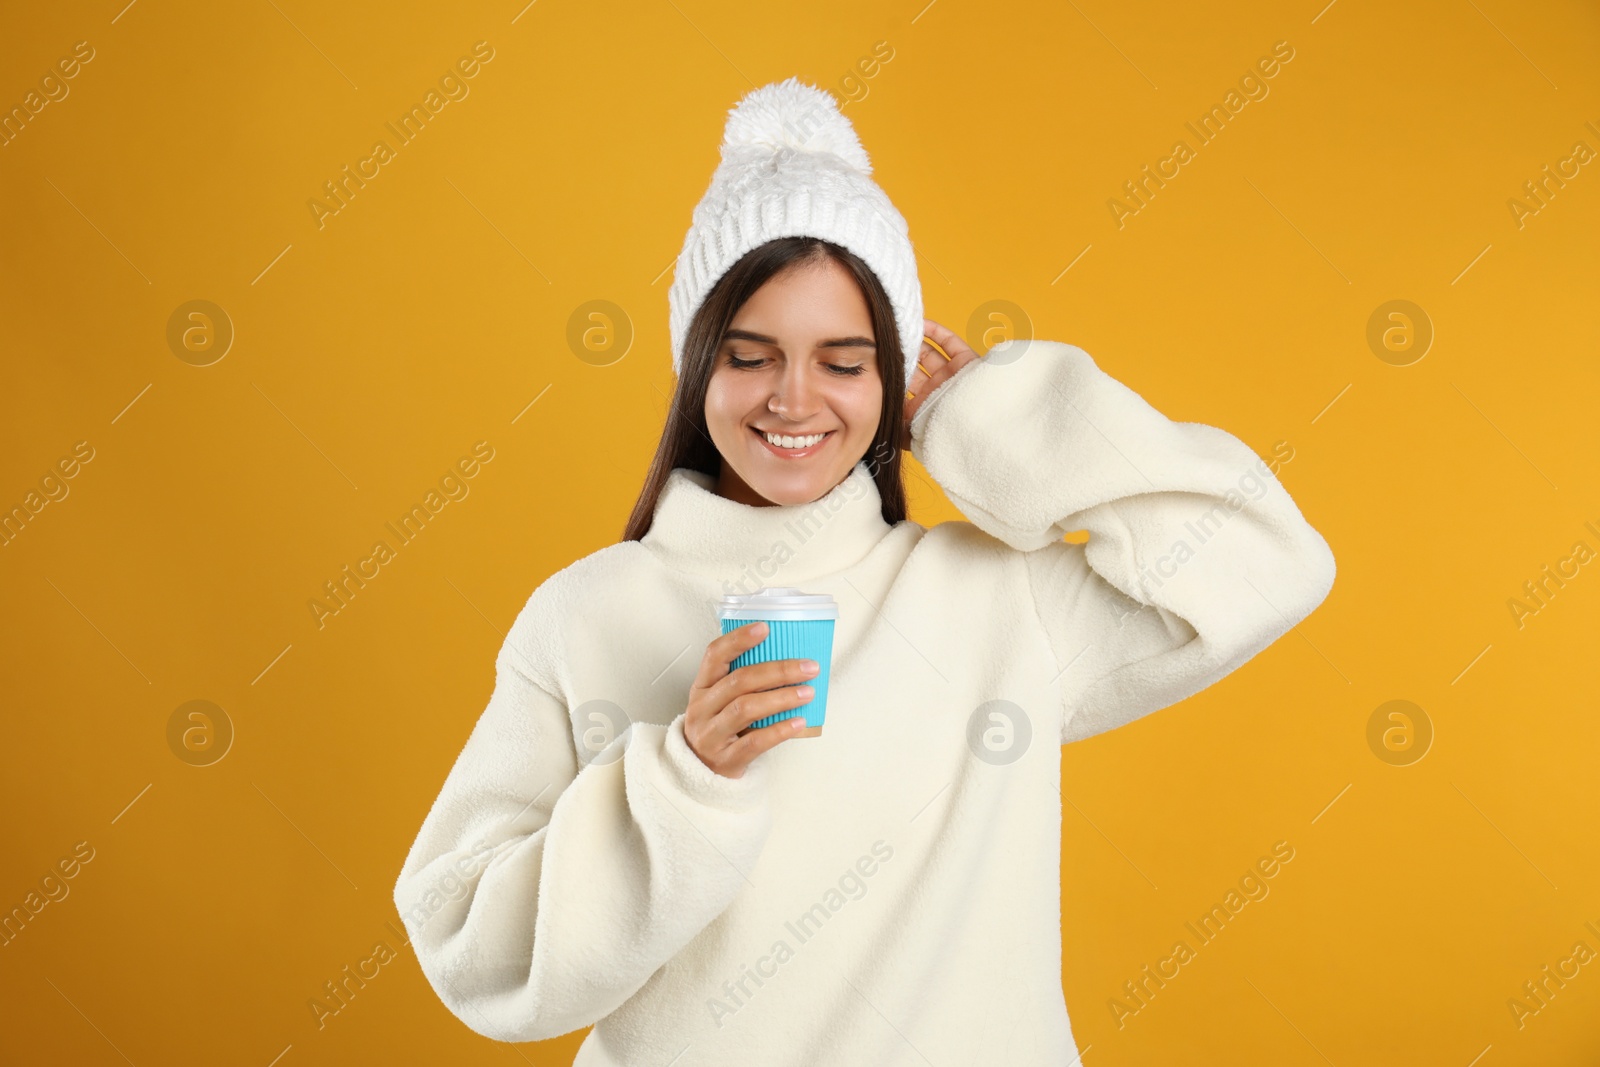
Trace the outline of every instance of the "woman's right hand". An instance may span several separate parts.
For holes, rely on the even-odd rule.
[[[810,685],[797,685],[817,675],[813,660],[787,659],[750,664],[730,672],[730,662],[765,639],[768,629],[764,622],[752,622],[720,636],[709,643],[691,689],[684,727],[685,738],[691,750],[713,771],[728,778],[741,778],[746,768],[758,755],[795,736],[806,726],[804,717],[798,715],[766,727],[750,728],[753,721],[806,703],[814,696]]]

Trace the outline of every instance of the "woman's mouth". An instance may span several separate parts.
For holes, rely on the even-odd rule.
[[[824,446],[836,431],[828,431],[822,434],[800,435],[788,435],[768,434],[752,426],[752,431],[772,454],[782,458],[801,458],[812,455]]]

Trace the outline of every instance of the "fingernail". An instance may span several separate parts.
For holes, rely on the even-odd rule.
[[[798,695],[808,699],[814,695],[814,691],[812,687],[807,685],[801,685],[797,687]]]
[[[818,673],[820,668],[816,661],[808,660],[802,665],[802,673],[808,675],[814,675]]]
[[[758,634],[764,634],[767,630],[767,625],[763,622],[755,622],[752,627],[752,632]]]

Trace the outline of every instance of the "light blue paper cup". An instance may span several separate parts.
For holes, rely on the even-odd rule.
[[[820,737],[824,723],[830,676],[832,642],[838,611],[834,598],[827,594],[808,594],[790,587],[764,587],[753,594],[723,596],[719,612],[723,634],[758,620],[767,623],[768,635],[757,645],[730,662],[730,672],[749,664],[796,658],[812,659],[820,666],[817,676],[804,682],[814,688],[813,698],[806,703],[753,721],[752,727],[761,728],[798,716],[805,718],[806,726],[797,737]]]

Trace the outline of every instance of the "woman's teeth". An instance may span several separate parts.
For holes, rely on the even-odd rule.
[[[776,446],[786,448],[800,448],[809,447],[821,441],[828,434],[820,434],[797,437],[763,433],[763,435],[768,442]]]

